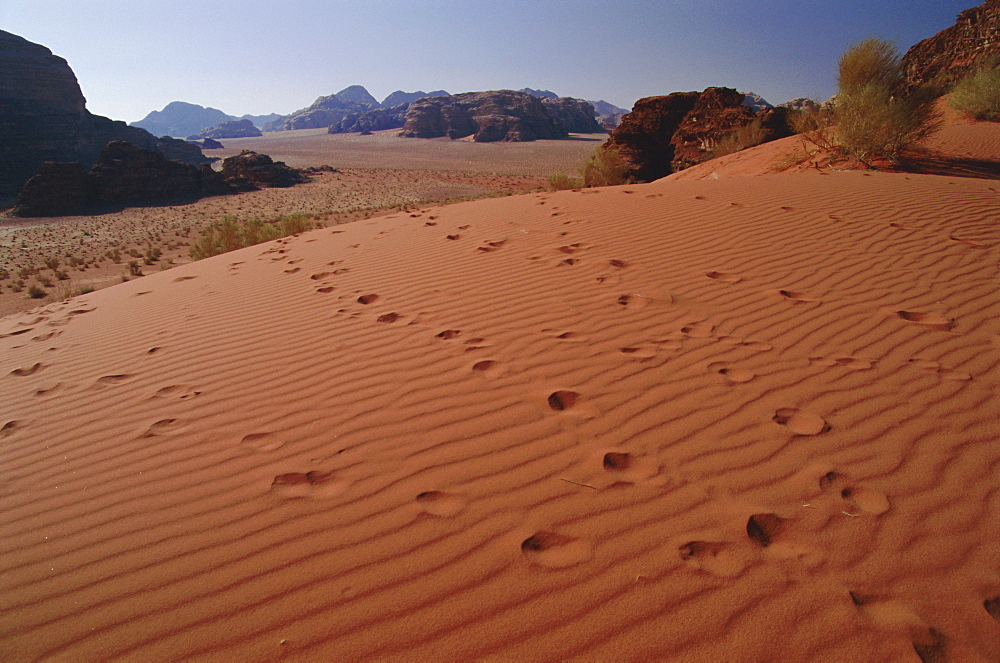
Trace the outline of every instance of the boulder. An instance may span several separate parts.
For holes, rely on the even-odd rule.
[[[908,86],[913,87],[930,85],[939,89],[943,89],[983,66],[990,58],[1000,53],[1000,0],[987,0],[980,5],[964,11],[959,14],[954,25],[912,46],[903,56],[902,61],[905,67]]]
[[[103,148],[109,141],[124,140],[140,147],[165,153],[192,163],[203,163],[209,161],[196,146],[157,138],[145,130],[89,113],[75,76],[65,60],[52,54],[49,49],[7,32],[0,31],[0,160],[0,197],[14,196],[44,162],[80,162],[85,170],[99,158]]]
[[[249,119],[234,120],[224,121],[217,126],[203,129],[199,134],[188,136],[188,140],[211,139],[220,139],[255,137],[263,136],[261,132]]]
[[[640,99],[609,137],[607,144],[618,148],[623,158],[629,166],[628,174],[638,181],[652,181],[709,159],[713,148],[723,136],[757,119],[765,130],[765,142],[793,134],[787,124],[787,109],[766,108],[756,112],[742,103],[745,95],[731,88],[711,87],[701,92],[682,92],[663,96]]]
[[[565,138],[569,134],[561,122],[548,111],[540,99],[524,92],[508,90],[466,93],[444,97],[424,98],[411,103],[406,113],[406,119],[400,137],[431,138],[446,136],[455,139],[471,136],[477,142],[506,141],[510,142]]]

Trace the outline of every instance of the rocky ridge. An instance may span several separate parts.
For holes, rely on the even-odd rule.
[[[772,108],[755,111],[743,104],[745,95],[731,88],[711,87],[701,92],[681,92],[663,96],[649,97],[637,101],[632,112],[624,116],[619,127],[612,132],[606,144],[617,147],[629,167],[629,175],[639,181],[652,181],[709,159],[713,146],[724,136],[756,119],[760,121],[767,133],[767,141],[792,134],[786,120],[788,109]]]
[[[214,139],[241,138],[248,137],[258,137],[262,136],[261,131],[248,119],[241,119],[239,120],[231,120],[225,121],[216,126],[204,129],[199,133],[188,137],[187,140]]]
[[[75,76],[67,62],[45,47],[8,32],[0,31],[0,129],[0,197],[13,196],[45,161],[80,162],[85,168],[96,161],[108,141],[124,140],[141,147],[162,153],[169,158],[195,163],[209,162],[197,146],[180,141],[159,139],[142,129],[90,113]]]
[[[381,103],[382,107],[388,109],[396,107],[403,104],[408,104],[421,98],[426,97],[450,96],[448,92],[443,90],[438,90],[427,93],[422,91],[410,92],[405,92],[401,90],[397,90],[386,97]]]
[[[943,88],[956,82],[963,77],[973,72],[1000,54],[1000,0],[986,0],[982,5],[960,12],[954,25],[912,46],[903,57],[908,85],[912,87],[927,85]]]
[[[359,114],[380,107],[379,103],[361,86],[354,85],[344,89],[333,95],[318,98],[312,105],[269,123],[264,127],[264,131],[275,131],[320,128],[327,128],[338,123],[348,114]]]

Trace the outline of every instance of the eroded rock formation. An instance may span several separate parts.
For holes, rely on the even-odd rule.
[[[209,161],[198,148],[180,141],[162,141],[145,130],[89,113],[83,96],[74,74],[65,60],[52,54],[49,49],[7,32],[0,31],[0,167],[0,197],[13,196],[44,162],[80,162],[85,169],[96,161],[108,141],[121,140],[194,163]]]
[[[711,158],[711,150],[723,136],[758,119],[766,131],[766,141],[792,135],[786,121],[788,109],[768,108],[756,112],[742,103],[745,95],[733,89],[721,87],[711,87],[702,92],[683,92],[641,99],[635,105],[632,112],[624,116],[620,125],[609,135],[608,144],[617,147],[630,167],[629,175],[640,181],[651,181],[699,163]]]
[[[604,129],[597,121],[594,107],[591,103],[583,100],[566,97],[542,98],[543,105],[550,116],[557,118],[565,130],[571,133],[604,133]]]
[[[188,140],[241,138],[248,137],[258,137],[262,136],[261,131],[248,119],[238,119],[225,121],[213,127],[204,129],[196,135],[188,136]]]
[[[318,98],[311,106],[300,110],[265,125],[265,131],[274,131],[319,128],[327,128],[338,123],[347,115],[358,114],[380,107],[377,101],[361,86],[351,86],[333,95]]]
[[[982,66],[987,59],[1000,53],[1000,0],[986,0],[983,4],[960,13],[954,25],[911,47],[903,57],[909,86],[932,85],[940,88],[952,84]]]
[[[389,95],[382,101],[381,106],[387,109],[393,108],[403,104],[408,104],[421,98],[426,97],[450,96],[448,92],[443,90],[438,90],[427,93],[422,91],[408,92],[397,90]]]
[[[400,128],[404,126],[407,111],[410,104],[404,103],[392,108],[375,109],[362,113],[352,113],[347,115],[334,125],[329,126],[328,133],[372,132],[380,130]]]
[[[289,167],[282,161],[275,162],[267,155],[245,150],[238,155],[224,159],[221,174],[224,179],[230,182],[237,182],[246,181],[258,186],[277,187],[287,187],[307,181],[306,177],[296,170]]]

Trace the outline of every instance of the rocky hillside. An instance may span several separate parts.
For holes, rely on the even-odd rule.
[[[338,123],[346,116],[353,113],[362,113],[381,106],[362,86],[353,85],[333,95],[318,98],[312,105],[269,123],[264,127],[264,131],[275,131],[320,128],[326,128]]]
[[[161,141],[145,130],[90,113],[75,76],[65,59],[55,56],[48,48],[0,30],[0,164],[0,197],[12,197],[45,161],[80,162],[87,168],[96,161],[105,145],[112,140],[124,140],[144,148],[164,153],[170,158],[196,163],[208,162],[198,147],[179,141]]]
[[[640,181],[652,181],[711,158],[711,150],[720,138],[756,119],[760,120],[767,131],[767,140],[772,140],[792,134],[786,123],[788,109],[772,108],[755,111],[743,103],[745,95],[730,88],[711,87],[702,92],[681,92],[668,95],[644,98],[636,102],[632,112],[624,116],[620,125],[609,137],[607,144],[617,147],[630,166],[630,175]]]
[[[328,132],[332,134],[343,133],[369,132],[390,129],[400,128],[404,126],[407,111],[410,105],[409,103],[403,103],[394,107],[374,109],[363,113],[351,113],[345,116],[337,123],[329,127]]]
[[[261,132],[249,119],[233,120],[225,121],[214,127],[204,129],[199,133],[194,135],[188,136],[188,140],[238,138],[263,136]]]
[[[182,137],[197,133],[208,127],[214,127],[225,121],[237,119],[220,110],[180,101],[174,101],[166,105],[162,111],[152,111],[141,120],[134,122],[129,126],[142,128],[157,136],[163,136]]]
[[[906,68],[908,84],[914,86],[930,84],[943,87],[951,84],[980,67],[989,57],[1000,55],[1000,0],[986,0],[983,4],[960,13],[954,25],[911,47],[902,58]]]

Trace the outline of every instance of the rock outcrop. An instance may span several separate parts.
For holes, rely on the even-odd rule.
[[[420,99],[410,104],[401,136],[420,138],[433,138],[445,136],[455,139],[471,136],[477,142],[507,141],[512,142],[567,138],[568,132],[593,133],[602,131],[594,119],[593,107],[586,101],[567,98],[539,98],[523,91],[502,90],[466,93],[444,97]]]
[[[939,88],[944,88],[978,69],[991,57],[1000,54],[1000,0],[987,0],[980,5],[964,11],[959,14],[954,25],[911,47],[902,58],[906,70],[907,82],[910,87],[929,85]]]
[[[248,137],[258,137],[262,136],[261,131],[248,119],[233,120],[225,121],[214,127],[204,129],[196,135],[188,136],[188,140],[213,139],[243,138]]]
[[[192,162],[208,162],[198,148],[180,141],[163,141],[142,129],[90,113],[74,74],[65,60],[52,54],[49,49],[7,32],[0,31],[0,155],[0,197],[14,196],[44,162],[80,162],[85,169],[96,161],[108,141],[124,140],[138,146]]]
[[[758,111],[773,107],[773,105],[766,101],[763,97],[752,92],[743,92],[744,98],[742,104],[750,108],[754,111]]]
[[[157,136],[183,137],[200,132],[207,127],[214,127],[226,121],[238,119],[217,109],[179,101],[175,101],[168,104],[160,111],[152,111],[139,121],[133,122],[130,126],[142,128]]]
[[[755,120],[760,121],[766,131],[767,140],[772,140],[792,134],[786,123],[787,109],[770,108],[755,112],[743,103],[744,95],[730,88],[711,87],[702,92],[684,92],[640,99],[609,137],[607,144],[618,148],[623,158],[629,165],[629,175],[639,181],[651,181],[707,160],[711,157],[711,150],[722,136]]]
[[[520,90],[520,91],[541,99],[549,98],[553,99],[558,98],[559,95],[549,90],[539,89],[532,89],[527,87]]]
[[[389,95],[382,101],[381,106],[387,109],[396,107],[403,104],[408,104],[421,98],[426,97],[450,96],[448,92],[443,90],[439,90],[426,93],[422,91],[408,92],[397,90]]]
[[[615,129],[620,123],[623,116],[629,112],[628,110],[618,107],[603,100],[589,101],[594,108],[595,118],[598,124],[604,129],[609,131]]]
[[[597,122],[594,108],[591,103],[583,100],[565,97],[557,98],[543,98],[542,103],[549,115],[557,119],[566,131],[573,133],[604,133],[605,129]]]
[[[274,131],[319,128],[327,128],[340,122],[345,116],[355,113],[359,114],[380,107],[377,101],[361,86],[351,86],[333,95],[318,98],[312,105],[268,124],[264,127],[264,131]]]
[[[238,155],[225,159],[222,166],[221,175],[226,181],[231,183],[248,182],[256,186],[279,187],[287,187],[307,181],[306,177],[296,170],[289,167],[283,162],[275,162],[267,155],[245,150]]]
[[[332,134],[339,133],[366,132],[400,128],[404,126],[409,103],[404,103],[391,108],[374,109],[363,113],[352,113],[345,116],[337,123],[329,127],[328,132]]]
[[[44,162],[36,174],[29,179],[18,195],[12,214],[25,217],[78,213],[90,210],[101,211],[129,206],[139,206],[193,201],[203,196],[227,194],[254,189],[258,186],[289,186],[307,180],[304,176],[280,162],[272,162],[269,156],[248,152],[226,159],[221,173],[214,171],[207,163],[199,166],[168,160],[160,152],[143,149],[125,141],[114,141],[107,144],[99,158],[87,172],[80,162]]]
[[[812,99],[800,97],[789,100],[778,105],[778,107],[785,108],[795,111],[805,111],[819,108],[819,104]]]

